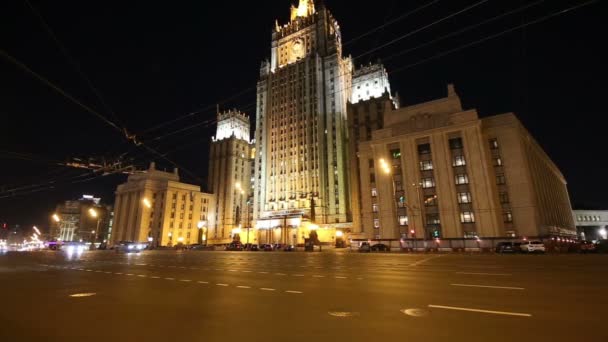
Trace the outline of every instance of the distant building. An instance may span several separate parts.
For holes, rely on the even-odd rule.
[[[120,241],[150,242],[154,246],[173,246],[180,243],[189,244],[206,241],[207,232],[208,228],[214,226],[215,196],[211,194],[200,192],[200,186],[180,182],[177,168],[172,173],[157,170],[152,162],[148,170],[130,175],[126,183],[117,186],[111,233],[111,243],[115,244]]]
[[[579,238],[586,240],[595,240],[608,239],[607,226],[608,228],[608,210],[573,210],[573,218],[575,222]]]
[[[215,195],[215,221],[209,232],[209,242],[214,244],[229,243],[233,238],[257,243],[257,237],[251,229],[252,212],[250,199],[253,193],[252,186],[252,167],[255,151],[253,143],[250,139],[250,121],[247,115],[235,110],[218,114],[218,123],[216,135],[212,140],[210,148],[209,179],[209,188]]]
[[[353,72],[352,88],[350,103],[355,104],[364,101],[380,98],[387,94],[392,101],[395,108],[399,108],[399,100],[397,95],[393,96],[391,92],[390,84],[387,71],[382,64],[371,64],[363,66]]]
[[[454,88],[451,84],[446,98],[383,112],[383,128],[373,131],[371,140],[360,142],[358,156],[361,216],[361,235],[368,238],[395,239],[416,237],[435,238],[466,238],[485,237],[574,235],[575,231],[565,179],[558,169],[516,117],[511,113],[479,119],[476,110],[464,110]]]
[[[101,199],[90,195],[83,195],[83,197],[77,200],[70,200],[57,205],[55,212],[51,215],[49,239],[56,241],[76,241],[89,242],[93,240],[100,243],[106,239],[108,227],[109,215],[112,207],[101,203]],[[96,217],[92,216],[91,209],[95,210]]]

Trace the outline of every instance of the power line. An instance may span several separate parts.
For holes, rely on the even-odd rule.
[[[407,33],[380,46],[369,50],[353,58],[353,59],[357,59],[379,50],[385,47],[389,46],[410,36],[433,26],[451,18],[458,15],[466,12],[490,0],[482,0],[475,3],[469,6],[468,6],[461,10],[442,18],[422,27],[413,31]]]
[[[440,53],[415,63],[410,64],[400,68],[394,69],[390,72],[393,74],[400,72],[425,63],[430,61],[435,60],[450,54],[482,43],[528,26],[536,24],[566,13],[575,10],[598,2],[600,0],[592,0],[587,2],[564,9],[550,14],[529,22],[516,26],[480,39]]]
[[[435,0],[428,3],[403,14],[385,23],[349,40],[343,44],[344,47],[349,45],[360,39],[368,36],[394,23],[404,19],[440,1],[441,0]]]
[[[106,111],[110,113],[114,119],[116,121],[122,126],[124,132],[124,124],[121,122],[116,114],[105,100],[100,91],[94,85],[90,79],[84,72],[77,61],[70,54],[64,44],[63,45],[50,26],[39,11],[33,6],[29,0],[23,0],[32,12],[39,20],[45,30],[52,39],[67,60],[89,87],[100,102]]]

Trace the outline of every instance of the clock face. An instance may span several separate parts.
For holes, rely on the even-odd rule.
[[[291,47],[292,51],[292,54],[295,59],[300,58],[302,58],[304,55],[304,46],[303,42],[299,39],[293,42]]]

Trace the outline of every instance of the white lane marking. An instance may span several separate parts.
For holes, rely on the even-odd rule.
[[[136,275],[139,277],[147,277],[147,275]]]
[[[304,292],[298,291],[288,290],[284,292],[286,292],[286,293],[301,294]]]
[[[106,274],[111,274],[113,272],[103,272]]]
[[[281,273],[275,273],[275,275],[285,276],[287,274]]]
[[[198,283],[203,284],[209,284],[209,282],[205,281],[197,281]]]
[[[222,286],[226,287],[230,285],[227,284],[219,283],[215,284],[218,286]]]
[[[340,279],[347,279],[347,277],[341,276],[335,276],[335,278]]]
[[[267,291],[275,291],[275,289],[271,288],[260,288],[260,290]]]
[[[79,293],[70,295],[68,296],[72,297],[88,297],[96,295],[96,293]]]
[[[291,276],[298,277],[304,277],[304,275],[302,274],[294,274]]]
[[[237,286],[237,288],[248,289],[252,288],[249,286]]]
[[[313,277],[318,278],[322,278],[326,276],[321,275],[313,275]]]
[[[158,276],[152,276],[149,278],[156,279],[160,279],[160,277]]]
[[[91,272],[94,270],[87,269],[84,271]]]
[[[178,281],[182,282],[190,282],[193,280],[185,279],[182,279]]]
[[[136,263],[135,265],[140,266],[146,266],[147,264]]]
[[[474,275],[482,275],[499,276],[510,276],[513,274],[501,273],[484,273],[466,272],[454,272],[457,274]]]
[[[176,280],[173,278],[163,278],[166,280]]]
[[[263,274],[267,274],[270,272],[260,271],[262,272],[258,272],[258,273]]]
[[[241,272],[245,273],[250,273],[253,271],[247,270],[245,270]]]
[[[422,264],[433,259],[434,259],[444,256],[442,255],[439,255],[435,256],[423,259],[413,263],[408,266],[417,266]]]
[[[236,272],[239,270],[227,270],[230,272]]]
[[[133,276],[134,274],[126,273],[128,274],[124,274],[128,276]]]
[[[119,275],[122,275],[124,273],[117,272],[113,274]]]
[[[449,284],[452,286],[468,287],[485,288],[503,289],[512,290],[525,290],[525,288],[519,287],[512,287],[494,286],[482,285],[462,284]]]
[[[96,269],[95,273],[100,273],[103,271],[97,270]]]
[[[450,310],[464,311],[484,313],[501,315],[505,315],[525,317],[529,317],[533,316],[531,314],[523,313],[509,312],[499,311],[487,310],[468,308],[456,307],[437,305],[428,305],[428,307],[433,308],[443,309]]]

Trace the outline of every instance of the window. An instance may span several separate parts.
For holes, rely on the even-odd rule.
[[[177,193],[173,194],[172,198],[175,200],[176,198],[177,200],[177,194],[175,194]]]
[[[509,223],[513,222],[512,212],[510,211],[505,211],[503,214],[503,220],[505,223]]]
[[[499,195],[499,199],[501,204],[509,203],[508,193],[506,192],[500,192]]]
[[[424,178],[421,183],[423,188],[433,188],[435,187],[435,183],[433,178]]]
[[[379,209],[378,204],[372,204],[372,212],[377,213]]]
[[[394,149],[396,150],[391,150],[391,154],[393,159],[399,159],[401,157],[401,153],[399,149]]]
[[[421,154],[430,154],[431,152],[431,148],[430,144],[426,143],[428,144],[424,144],[418,145],[418,153]]]
[[[370,176],[370,183],[375,183],[376,179],[375,178],[375,173],[371,173]]]
[[[458,156],[454,156],[453,162],[453,166],[455,167],[458,166],[462,166],[466,165],[466,163],[465,159],[463,155],[456,155]]]
[[[506,184],[506,180],[504,174],[497,174],[496,178],[496,182],[498,185],[502,185]]]
[[[457,185],[469,184],[468,175],[466,174],[457,174],[455,177],[455,181]]]
[[[420,164],[420,170],[425,171],[429,170],[433,170],[433,165],[432,161],[428,160],[429,161],[421,161]]]
[[[376,188],[372,188],[371,191],[372,197],[376,197],[378,196],[377,191],[377,189]]]
[[[460,138],[452,138],[454,139],[449,139],[449,143],[450,149],[454,150],[455,149],[461,149],[463,148],[462,139]]]
[[[427,214],[426,217],[426,223],[429,225],[439,225],[440,223],[440,218],[439,214]]]
[[[498,145],[497,139],[490,139],[489,141],[490,145],[490,149],[494,150],[498,149],[499,146]]]
[[[465,203],[470,203],[472,202],[471,195],[469,192],[465,192],[463,193],[459,193],[457,194],[458,198],[458,203],[462,204]]]
[[[380,229],[380,224],[379,219],[375,219],[373,220],[374,228],[378,229],[379,227]]]
[[[464,211],[466,212],[461,212],[460,216],[461,222],[462,223],[473,223],[475,222],[474,213],[469,211]]]
[[[503,164],[502,159],[499,157],[495,157],[494,160],[494,166],[502,166]]]
[[[408,225],[408,217],[405,215],[399,215],[398,218],[399,224],[400,226],[404,226]]]

